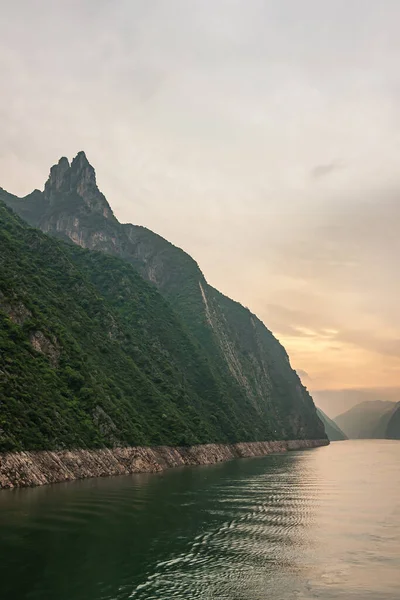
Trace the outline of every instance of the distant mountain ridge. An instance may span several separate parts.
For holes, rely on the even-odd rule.
[[[334,421],[350,439],[368,439],[385,438],[387,426],[391,416],[396,407],[396,403],[389,401],[378,401],[365,401],[358,404],[339,416],[335,417]]]
[[[257,317],[239,304],[224,296],[208,284],[197,264],[189,255],[144,227],[119,224],[104,196],[97,187],[95,173],[84,153],[80,152],[71,163],[64,157],[51,170],[43,192],[36,190],[22,199],[0,189],[0,198],[29,224],[59,239],[102,254],[86,253],[69,245],[58,248],[75,267],[81,277],[92,285],[111,311],[117,311],[121,330],[133,326],[132,315],[141,322],[140,294],[136,296],[136,306],[130,306],[130,295],[137,285],[144,295],[151,293],[134,279],[135,270],[150,283],[157,302],[164,302],[163,312],[170,311],[167,323],[176,323],[176,329],[168,335],[177,335],[187,347],[187,363],[178,368],[177,357],[167,351],[173,364],[165,370],[180,373],[183,380],[192,381],[187,391],[187,408],[181,414],[183,424],[175,434],[192,443],[218,440],[241,441],[284,439],[320,439],[325,437],[323,424],[318,417],[312,399],[291,366],[285,350]],[[204,428],[197,427],[198,437],[187,416],[198,401],[204,404],[198,417]],[[163,424],[162,419],[156,429],[158,438],[164,443],[179,443],[168,438],[168,420]],[[206,374],[204,391],[193,379],[193,370],[197,364]],[[125,275],[133,280],[126,289],[124,270],[135,267]],[[14,231],[19,231],[19,235],[30,236],[20,224]],[[165,353],[166,337],[156,352]],[[153,361],[144,347],[142,359]],[[37,246],[45,248],[44,238],[38,238]],[[114,282],[114,273],[121,273],[121,278]],[[144,422],[143,436],[148,439]],[[175,388],[171,377],[171,395]],[[166,386],[168,377],[161,377]],[[140,351],[135,360],[142,358]]]

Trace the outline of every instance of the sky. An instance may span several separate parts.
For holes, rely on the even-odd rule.
[[[120,221],[148,226],[194,256],[210,283],[257,314],[287,348],[292,364],[323,409],[333,416],[366,394],[400,400],[400,328],[398,260],[400,247],[400,35],[400,4],[397,0],[334,0],[280,0],[71,0],[62,3],[51,0],[0,0],[0,84],[0,186],[20,196],[44,185],[49,169],[63,154],[70,158],[83,149],[96,170],[98,183]]]

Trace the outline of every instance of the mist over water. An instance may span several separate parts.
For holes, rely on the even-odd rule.
[[[133,598],[137,600],[197,599],[234,600],[341,598],[363,600],[398,600],[400,582],[400,443],[388,441],[350,441],[333,443],[329,447],[256,459],[244,459],[213,466],[172,470],[161,474],[90,480],[44,487],[0,492],[0,597],[9,599],[110,600]]]

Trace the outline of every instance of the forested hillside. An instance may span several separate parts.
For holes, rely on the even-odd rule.
[[[1,343],[0,368],[1,430],[0,449],[32,449],[62,447],[89,447],[120,444],[184,444],[211,441],[229,441],[272,436],[270,429],[257,422],[251,405],[237,407],[214,378],[209,368],[164,299],[136,273],[132,266],[118,259],[68,246],[24,225],[8,208],[0,205],[0,295]]]
[[[69,243],[55,240],[27,227],[2,206],[2,234],[9,246],[2,258],[5,273],[11,278],[2,286],[6,344],[23,344],[29,362],[42,365],[46,394],[56,406],[61,401],[64,415],[55,426],[62,435],[39,431],[41,421],[33,415],[42,407],[30,404],[29,394],[13,413],[15,423],[21,426],[19,411],[26,408],[36,426],[27,428],[23,436],[16,434],[14,425],[4,429],[8,446],[50,447],[59,438],[67,445],[76,444],[196,443],[211,441],[247,441],[277,439],[319,439],[326,435],[311,398],[291,366],[285,350],[254,314],[209,286],[195,261],[183,251],[143,227],[120,224],[97,186],[94,171],[82,152],[70,164],[65,158],[52,168],[43,193],[37,190],[21,200],[1,190],[0,197],[31,224]],[[32,344],[48,346],[47,356],[32,354]],[[17,304],[29,317],[11,318]],[[19,389],[19,375],[6,378]],[[58,400],[52,396],[51,385],[56,385]],[[48,419],[53,419],[53,407],[48,409]],[[77,429],[72,425],[76,416],[80,425]],[[25,389],[30,386],[24,369]],[[41,390],[40,378],[36,378],[36,389]],[[63,427],[64,417],[70,425]]]

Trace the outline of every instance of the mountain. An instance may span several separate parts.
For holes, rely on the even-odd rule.
[[[319,408],[317,408],[317,413],[319,417],[323,423],[325,428],[325,431],[330,441],[342,441],[348,439],[346,435],[338,426],[335,422],[331,419]]]
[[[389,420],[391,413],[395,407],[395,403],[388,401],[378,401],[366,401],[356,405],[349,410],[336,417],[334,421],[350,439],[375,438],[381,438],[385,437],[385,419]]]
[[[400,397],[400,386],[398,387],[359,388],[328,390],[313,390],[313,398],[316,405],[328,415],[338,415],[345,412],[354,406],[362,402],[369,401],[374,401],[378,398],[382,400],[389,401],[396,403]]]
[[[386,411],[382,415],[378,421],[377,425],[373,433],[373,437],[379,439],[385,439],[387,436],[387,430],[392,416],[396,410],[399,405],[399,403],[392,402],[392,406]]]
[[[195,261],[183,251],[143,227],[120,224],[97,186],[94,170],[82,152],[70,163],[64,158],[52,168],[43,192],[36,190],[22,200],[0,189],[0,198],[31,225],[54,237],[30,228],[1,204],[1,291],[2,345],[2,412],[0,449],[20,449],[114,445],[194,444],[215,441],[224,442],[326,438],[311,397],[292,368],[284,348],[254,314],[209,286]]]
[[[210,441],[228,441],[261,435],[252,422],[251,410],[240,412],[214,378],[208,365],[188,336],[168,304],[157,291],[140,277],[132,266],[116,258],[67,245],[30,228],[1,203],[0,208],[0,339],[0,381],[1,421],[0,450],[6,450],[125,445],[183,444]]]
[[[395,439],[400,440],[400,403],[397,403],[394,410],[390,414],[388,421],[386,424],[385,434],[384,437],[388,439]]]

